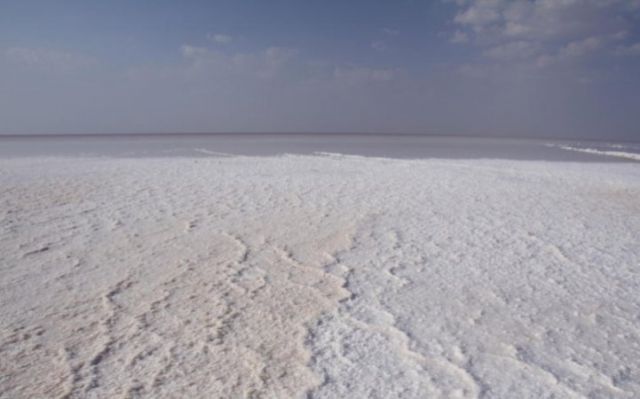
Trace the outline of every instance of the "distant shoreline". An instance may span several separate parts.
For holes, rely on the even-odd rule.
[[[421,133],[393,132],[154,132],[142,133],[139,132],[135,133],[53,133],[19,134],[12,133],[6,134],[0,134],[0,139],[11,138],[53,138],[57,137],[64,138],[68,137],[73,138],[81,137],[85,138],[102,137],[174,137],[178,136],[191,137],[225,137],[229,136],[244,137],[271,136],[296,136],[359,137],[387,137],[391,136],[406,137],[456,138],[469,139],[490,139],[525,140],[581,141],[596,142],[603,143],[607,142],[640,143],[640,140],[634,140],[613,138],[609,139],[598,138],[594,138],[542,136],[515,136],[495,134],[485,135],[443,134]]]

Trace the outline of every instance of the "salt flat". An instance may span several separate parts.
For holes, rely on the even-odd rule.
[[[0,161],[0,398],[112,398],[116,397],[383,398],[640,398],[640,168],[638,163],[588,163],[502,160],[391,159],[330,155],[201,158],[19,157]]]

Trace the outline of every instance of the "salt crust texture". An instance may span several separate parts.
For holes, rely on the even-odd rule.
[[[0,398],[244,398],[640,398],[640,168],[637,163],[595,164],[469,160],[396,160],[326,155],[267,157],[128,159],[90,158],[24,158],[0,161]]]

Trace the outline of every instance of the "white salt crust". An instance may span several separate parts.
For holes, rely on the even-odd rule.
[[[133,159],[85,158],[21,158],[0,160],[0,398],[174,398],[246,397],[251,398],[632,398],[640,396],[640,166],[634,163],[592,164],[482,160],[392,160],[329,155],[313,156]]]

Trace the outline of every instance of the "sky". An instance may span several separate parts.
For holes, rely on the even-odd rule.
[[[640,140],[640,0],[349,0],[230,0],[226,1],[110,0],[0,0],[0,134],[236,132],[373,132]]]

